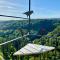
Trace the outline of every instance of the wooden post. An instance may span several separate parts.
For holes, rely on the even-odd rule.
[[[30,7],[31,8],[30,4],[31,6],[31,0],[29,0],[29,12],[30,13],[30,10],[31,10]],[[30,15],[31,14],[29,14],[29,28],[30,26],[30,21],[31,23]],[[29,29],[29,35],[30,33],[30,28]]]
[[[43,60],[45,60],[45,53],[43,53]]]
[[[19,60],[20,60],[20,54],[19,56]]]
[[[47,60],[49,60],[49,57],[48,59],[49,55],[49,50],[47,53]]]
[[[39,55],[34,55],[34,60],[38,60],[36,59],[38,56]]]
[[[27,56],[27,60],[29,60],[29,56]]]
[[[17,56],[13,56],[12,60],[17,60]]]
[[[35,60],[35,56],[34,55],[34,60]]]
[[[20,60],[24,60],[24,56],[20,56]]]
[[[40,55],[40,60],[41,60],[41,53]]]

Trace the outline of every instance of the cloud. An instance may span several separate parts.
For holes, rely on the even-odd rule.
[[[14,13],[12,12],[16,13],[14,12],[19,13],[23,13],[26,9],[25,10],[23,3],[22,5],[15,2],[16,3],[12,3],[15,1],[13,0],[14,1],[10,0],[12,1],[8,0],[0,0],[0,11],[2,12],[6,12],[10,13],[8,12]]]
[[[27,0],[22,1],[24,0],[0,0],[0,14],[9,15],[16,16],[20,16],[25,17],[27,16],[23,15],[23,11],[24,12],[28,10],[28,4]],[[34,12],[34,14],[30,17],[35,18],[46,18],[50,17],[48,18],[55,17],[60,17],[59,13],[60,15],[59,11],[60,13],[60,11],[55,10],[51,9],[46,8],[48,7],[41,6],[37,6],[34,4],[36,3],[32,4],[32,8],[31,8]],[[3,18],[1,17],[0,19],[5,20],[3,19],[7,20],[11,18]],[[35,6],[34,7],[34,5],[35,5]]]
[[[45,8],[36,8],[34,11],[34,15],[33,13],[32,18],[60,18],[60,11],[58,10],[49,9]]]

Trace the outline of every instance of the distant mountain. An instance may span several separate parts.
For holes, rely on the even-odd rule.
[[[37,33],[39,34],[46,34],[51,31],[54,30],[54,27],[55,29],[60,22],[60,20],[53,20],[55,19],[49,20],[47,19],[38,21],[38,18],[36,21],[38,22],[35,23],[30,25],[30,26],[29,28],[29,24],[24,26],[23,28],[26,29],[31,29],[39,32]]]
[[[15,30],[20,28],[29,30],[29,29],[39,32],[37,34],[46,34],[51,31],[55,29],[54,28],[58,25],[59,22],[60,24],[60,20],[58,19],[32,19],[31,22],[30,26],[28,23],[28,20],[23,21],[25,20],[21,21],[15,20],[16,21],[10,20],[12,21],[6,21],[0,22],[0,30]],[[42,32],[43,33],[41,33],[41,32]]]

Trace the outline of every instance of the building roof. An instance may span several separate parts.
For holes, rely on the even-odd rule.
[[[18,51],[13,54],[16,55],[30,55],[43,53],[49,51],[54,50],[56,48],[54,47],[46,46],[34,44],[28,44],[22,48]]]

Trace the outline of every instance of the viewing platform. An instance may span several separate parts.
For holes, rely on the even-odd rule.
[[[25,59],[20,57],[26,56],[30,57],[28,56],[34,56],[34,59],[35,60],[37,59],[35,59],[36,57],[35,56],[39,56],[41,54],[52,51],[56,48],[55,47],[45,46],[43,45],[31,44],[30,43],[28,44],[13,54],[15,56],[19,56],[21,60],[23,60]],[[29,58],[27,59],[29,60]],[[40,57],[40,59],[41,59],[41,58]]]

